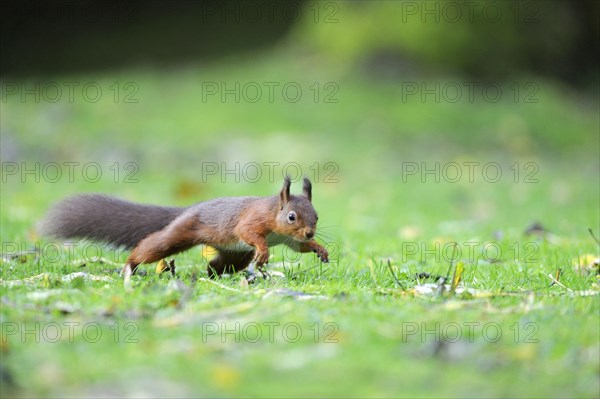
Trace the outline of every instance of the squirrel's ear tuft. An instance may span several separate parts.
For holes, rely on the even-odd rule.
[[[310,202],[312,199],[312,186],[310,181],[308,178],[304,177],[303,182],[303,194]]]
[[[286,176],[284,180],[284,184],[282,189],[280,193],[280,206],[283,210],[283,206],[288,202],[289,202],[290,196],[290,189],[291,181],[289,176]]]

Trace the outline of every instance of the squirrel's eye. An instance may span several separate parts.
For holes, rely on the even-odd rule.
[[[289,223],[293,223],[296,219],[296,213],[294,211],[290,211],[292,212],[289,212],[287,218],[288,216],[288,221]]]

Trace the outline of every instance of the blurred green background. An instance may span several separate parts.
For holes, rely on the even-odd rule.
[[[116,396],[153,392],[163,395],[250,396],[595,396],[598,391],[598,297],[530,299],[522,293],[565,294],[559,285],[548,286],[547,275],[561,269],[571,290],[597,290],[596,276],[582,277],[572,270],[573,259],[599,253],[587,230],[599,231],[600,166],[598,48],[600,2],[591,1],[483,1],[461,2],[413,1],[188,2],[11,2],[2,4],[0,77],[2,182],[0,220],[4,254],[10,242],[29,248],[39,241],[34,224],[53,202],[75,192],[96,191],[146,203],[185,205],[223,195],[275,195],[287,170],[297,181],[302,173],[313,179],[313,197],[324,239],[333,249],[335,261],[328,269],[311,269],[314,260],[305,255],[298,263],[307,277],[251,288],[258,290],[278,286],[330,297],[331,301],[268,300],[190,284],[190,270],[205,270],[196,250],[176,257],[185,283],[194,287],[189,309],[172,308],[177,292],[155,276],[141,277],[134,293],[123,292],[119,279],[75,288],[91,294],[83,298],[67,292],[27,307],[30,288],[3,288],[3,320],[33,322],[64,319],[53,308],[57,300],[78,302],[77,320],[99,320],[100,309],[111,309],[110,320],[141,322],[144,346],[47,345],[8,343],[1,352],[22,396],[95,395],[110,393],[106,381],[115,381]],[[403,242],[436,243],[498,240],[505,250],[512,243],[527,244],[526,228],[537,221],[552,235],[535,242],[540,252],[533,265],[505,255],[499,264],[466,263],[468,286],[517,296],[449,303],[400,295],[384,264],[388,258],[407,286],[415,286],[414,272],[445,273],[449,264],[438,257],[406,258]],[[195,340],[196,325],[163,326],[164,317],[216,320],[231,314],[230,320],[335,321],[340,327],[342,343],[327,351],[318,345],[204,345]],[[514,343],[477,347],[477,356],[463,348],[445,358],[400,342],[402,321],[453,322],[495,319],[507,330],[513,321],[538,323],[542,344],[524,348]],[[69,264],[30,263],[22,268],[3,262],[2,280],[22,279],[49,270],[60,275],[74,271]],[[87,370],[72,369],[78,351],[102,358]],[[128,355],[126,374],[115,372],[123,351]],[[27,371],[41,359],[43,368],[27,383]],[[239,289],[239,275],[221,283]],[[482,367],[492,372],[491,383],[481,373]],[[128,380],[151,375],[133,386]],[[462,176],[454,181],[456,164]]]
[[[450,219],[475,219],[501,224],[529,194],[543,185],[524,183],[528,172],[553,190],[522,224],[556,217],[566,224],[571,218],[545,205],[566,205],[570,201],[595,201],[595,196],[581,195],[566,183],[579,179],[596,191],[598,156],[598,3],[594,2],[436,2],[229,2],[71,3],[42,4],[31,2],[4,5],[8,13],[2,28],[2,161],[13,163],[4,171],[7,195],[18,195],[31,183],[51,184],[44,202],[81,190],[106,190],[141,200],[185,204],[216,195],[259,194],[272,191],[287,170],[289,161],[300,164],[300,172],[317,179],[333,172],[337,178],[316,186],[316,196],[356,207],[350,210],[335,206],[331,219],[339,226],[341,218],[356,218],[355,229],[365,231],[364,220],[372,218],[382,236],[387,228],[393,237],[397,224],[385,222],[369,204],[403,204],[391,217],[398,223],[420,223],[436,208]],[[458,184],[448,184],[441,170],[450,162],[458,162],[463,175]],[[82,174],[89,161],[99,164],[103,177],[89,184]],[[499,182],[486,183],[483,168],[491,162],[501,165]],[[258,162],[262,175],[257,179],[244,179],[242,168],[250,162]],[[44,177],[47,162],[58,162],[63,176],[53,181]],[[75,184],[68,184],[66,162],[77,162]],[[479,162],[473,182],[468,181],[466,162]],[[454,193],[441,204],[434,194],[443,187]],[[419,165],[415,175],[406,175],[408,163]],[[586,221],[585,207],[570,207]],[[438,176],[421,174],[439,164]],[[418,183],[413,190],[403,190],[401,183]],[[486,212],[480,211],[471,203],[486,202]],[[132,184],[126,174],[133,173],[140,184]],[[490,196],[506,194],[511,197],[490,201]],[[217,163],[217,173],[209,174],[206,168]],[[272,177],[267,162],[277,163]],[[536,171],[524,169],[528,162],[535,164]],[[27,168],[34,168],[31,176],[22,178]],[[100,185],[118,182],[108,189]]]

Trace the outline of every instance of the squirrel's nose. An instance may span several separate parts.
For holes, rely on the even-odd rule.
[[[314,231],[310,230],[305,233],[306,238],[311,239],[314,235]]]

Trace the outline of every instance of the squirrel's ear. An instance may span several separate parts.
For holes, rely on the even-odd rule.
[[[290,189],[291,181],[289,176],[286,176],[284,180],[284,184],[282,189],[280,193],[280,206],[283,210],[283,206],[288,202],[289,202],[290,194]]]
[[[303,194],[310,202],[312,199],[312,186],[310,181],[308,178],[304,177],[303,182]]]

